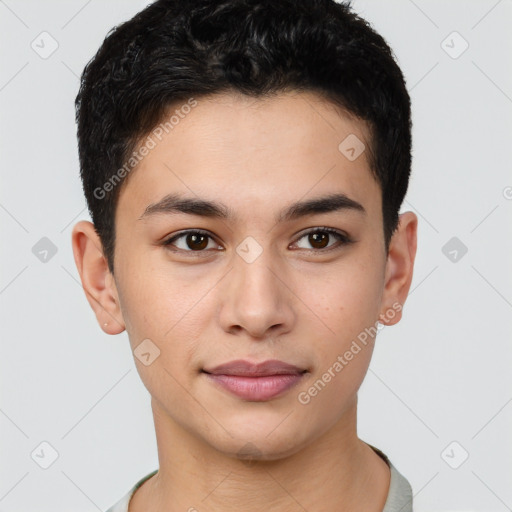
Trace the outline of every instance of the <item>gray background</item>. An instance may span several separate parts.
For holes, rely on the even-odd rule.
[[[401,323],[381,331],[368,375],[360,391],[359,433],[361,438],[382,449],[413,485],[416,511],[512,511],[512,348],[511,344],[512,292],[512,185],[511,160],[512,108],[511,39],[512,1],[358,0],[354,9],[373,23],[392,46],[406,77],[413,103],[414,139],[413,177],[403,210],[414,210],[420,218],[418,252],[414,280]],[[108,509],[141,477],[158,467],[149,395],[137,375],[126,333],[111,338],[101,331],[82,291],[70,246],[72,224],[88,217],[79,179],[73,105],[80,73],[111,27],[130,17],[146,4],[140,1],[56,1],[0,0],[0,127],[1,159],[0,220],[2,232],[0,275],[0,327],[2,335],[0,425],[0,512],[92,511]],[[52,464],[52,449],[59,456]]]

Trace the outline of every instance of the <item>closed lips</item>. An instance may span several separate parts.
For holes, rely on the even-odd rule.
[[[298,367],[278,360],[268,360],[261,363],[254,363],[243,360],[235,360],[210,369],[201,370],[208,379],[230,393],[230,394],[246,401],[259,402],[271,400],[280,396],[299,383],[307,370]]]
[[[214,375],[226,375],[250,377],[258,377],[274,375],[296,375],[305,373],[307,370],[298,367],[278,360],[269,360],[259,363],[253,363],[243,360],[237,360],[222,364],[210,369],[203,369],[203,372]]]

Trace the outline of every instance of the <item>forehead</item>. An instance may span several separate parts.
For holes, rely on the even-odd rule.
[[[310,92],[289,92],[260,99],[240,95],[222,94],[194,100],[193,107],[175,104],[170,112],[139,146],[146,145],[151,148],[131,172],[127,183],[121,192],[118,207],[118,215],[140,216],[148,205],[156,202],[169,193],[173,193],[228,203],[232,211],[241,211],[240,221],[257,211],[275,214],[273,208],[304,197],[335,192],[340,192],[365,205],[370,214],[380,211],[380,189],[369,167],[368,150],[370,141],[368,128],[364,122],[346,114],[329,102]]]

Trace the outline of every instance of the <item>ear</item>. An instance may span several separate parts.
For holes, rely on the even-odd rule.
[[[125,328],[120,308],[118,294],[114,279],[108,268],[107,260],[104,255],[100,239],[92,223],[88,221],[80,221],[74,227],[72,233],[72,245],[75,261],[87,299],[95,314],[100,327],[108,334],[120,334]]]
[[[406,299],[412,282],[414,262],[417,248],[417,216],[412,212],[404,212],[399,217],[399,224],[390,241],[385,273],[385,281],[383,293],[382,304],[379,320],[383,325],[393,325],[398,323],[402,316],[402,309]]]

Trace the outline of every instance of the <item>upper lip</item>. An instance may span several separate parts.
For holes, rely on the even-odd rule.
[[[223,375],[252,376],[265,376],[274,375],[297,374],[304,373],[306,370],[279,360],[269,360],[258,363],[254,363],[243,360],[234,360],[209,369],[203,369],[203,371],[210,374]]]

